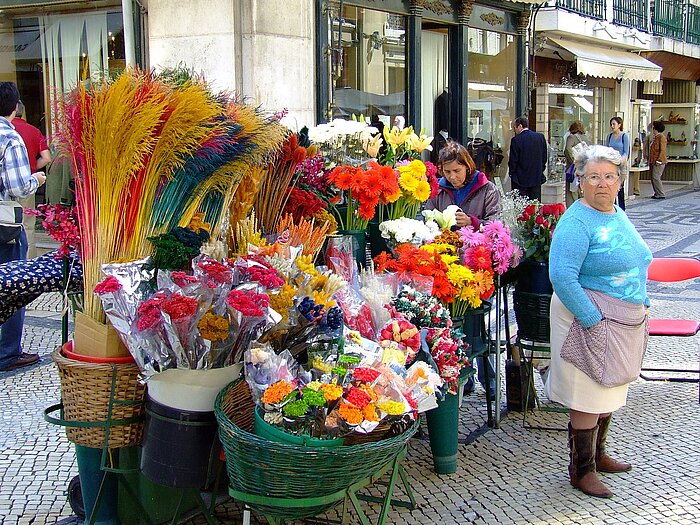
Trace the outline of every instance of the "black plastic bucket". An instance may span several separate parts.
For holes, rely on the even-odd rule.
[[[162,405],[148,398],[146,405],[146,414],[142,447],[141,466],[142,473],[153,482],[176,488],[201,488],[206,484],[209,467],[214,452],[214,445],[219,443],[216,439],[218,429],[214,412],[203,412],[187,411]]]

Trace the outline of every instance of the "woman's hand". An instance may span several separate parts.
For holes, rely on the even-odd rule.
[[[462,211],[461,210],[456,212],[456,224],[459,228],[460,227],[468,226],[472,224],[471,218]]]

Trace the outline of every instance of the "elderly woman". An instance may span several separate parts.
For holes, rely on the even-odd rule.
[[[630,469],[631,465],[612,459],[606,452],[605,445],[612,412],[626,404],[628,385],[639,372],[645,344],[646,308],[648,301],[646,290],[647,269],[652,259],[651,252],[625,214],[614,202],[620,187],[620,154],[610,147],[592,146],[576,157],[576,173],[580,178],[582,197],[564,213],[554,232],[550,254],[549,272],[554,291],[551,302],[551,366],[545,389],[549,398],[570,408],[569,441],[570,456],[569,473],[571,485],[594,497],[611,497],[612,493],[599,478],[596,472],[622,472]],[[635,364],[619,385],[602,384],[601,378],[573,357],[591,358],[590,348],[596,348],[625,362],[629,358],[636,358]],[[611,308],[630,311],[640,320],[628,333],[638,342],[621,349],[612,339],[598,337],[605,331],[616,329],[612,323],[622,322],[610,317]]]
[[[474,230],[478,230],[481,222],[494,219],[500,210],[500,194],[495,184],[489,181],[484,173],[477,170],[475,163],[464,146],[451,139],[440,149],[437,166],[441,177],[439,181],[439,191],[436,197],[426,202],[426,209],[443,211],[450,205],[458,205],[461,210],[457,212],[457,227],[471,226]]]

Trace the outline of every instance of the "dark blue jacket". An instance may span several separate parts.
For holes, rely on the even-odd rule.
[[[548,158],[547,151],[547,143],[543,134],[525,128],[521,133],[513,137],[510,144],[509,159],[508,165],[510,178],[514,183],[526,188],[539,186],[546,181],[544,174]]]

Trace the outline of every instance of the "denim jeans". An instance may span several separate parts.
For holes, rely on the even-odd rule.
[[[22,308],[0,326],[0,369],[12,364],[19,358],[22,352],[21,340],[22,340],[25,309]],[[4,263],[17,260],[26,260],[28,245],[25,231],[23,229],[18,243],[0,245],[0,263]]]

